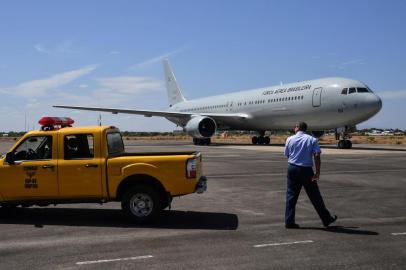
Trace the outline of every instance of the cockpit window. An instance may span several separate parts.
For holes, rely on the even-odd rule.
[[[349,88],[348,94],[356,93],[356,88]]]
[[[341,93],[341,94],[346,95],[347,95],[347,92],[348,88],[344,88]]]
[[[360,93],[367,93],[370,91],[366,88],[357,88],[357,92]]]
[[[373,92],[367,85],[365,85],[367,89],[370,93],[374,93]]]

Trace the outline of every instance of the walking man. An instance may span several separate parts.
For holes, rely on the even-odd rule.
[[[295,127],[295,135],[289,137],[286,142],[285,149],[285,154],[288,158],[287,186],[286,201],[285,223],[285,227],[289,229],[299,228],[299,225],[295,223],[295,208],[302,186],[303,186],[309,198],[317,212],[324,226],[327,227],[337,219],[337,216],[331,216],[325,205],[317,184],[320,174],[321,160],[320,156],[321,152],[317,139],[305,133],[307,129],[307,124],[303,122],[299,122]],[[316,173],[313,172],[313,157],[314,157]]]

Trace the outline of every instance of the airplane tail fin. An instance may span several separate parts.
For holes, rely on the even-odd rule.
[[[186,101],[177,82],[168,59],[163,60],[165,76],[167,92],[168,96],[169,105],[171,106],[180,102]]]

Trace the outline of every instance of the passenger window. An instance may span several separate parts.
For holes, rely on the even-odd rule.
[[[79,159],[90,159],[94,157],[94,142],[93,135],[87,134],[74,134],[65,136],[64,141],[64,160]]]
[[[18,161],[23,160],[41,160],[52,159],[52,136],[34,136],[26,139],[15,149],[14,154],[14,160]]]
[[[348,94],[356,93],[356,88],[349,88]]]
[[[344,88],[341,93],[341,94],[346,95],[347,95],[347,92],[348,88]]]

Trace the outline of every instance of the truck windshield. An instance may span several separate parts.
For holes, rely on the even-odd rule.
[[[108,150],[109,154],[116,154],[124,152],[124,146],[122,138],[120,133],[118,132],[114,132],[116,133],[107,133],[107,140]]]
[[[26,139],[14,150],[14,160],[35,160],[52,159],[52,136],[34,136]]]

